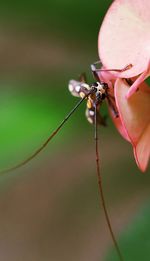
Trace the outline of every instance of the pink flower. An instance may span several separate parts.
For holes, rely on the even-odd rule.
[[[126,99],[126,95],[129,91],[129,87],[125,80],[118,78],[115,83],[115,88],[114,88],[116,103],[120,117],[121,122],[123,128],[127,135],[128,140],[132,143],[135,157],[138,167],[143,171],[145,171],[150,157],[150,90],[148,86],[143,82],[140,87],[139,91],[136,92],[130,99]],[[120,126],[117,127],[120,128]]]
[[[150,1],[146,0],[115,0],[109,9],[104,19],[99,35],[98,45],[100,58],[104,67],[108,69],[114,68],[119,69],[124,67],[129,64],[134,65],[130,69],[122,72],[102,73],[100,74],[110,86],[110,82],[112,82],[114,86],[115,105],[119,113],[119,118],[115,118],[111,112],[112,117],[115,124],[122,136],[132,144],[136,162],[141,171],[145,171],[147,167],[150,156],[150,89],[144,81],[146,78],[150,76]],[[132,79],[131,84],[128,83],[128,79]]]

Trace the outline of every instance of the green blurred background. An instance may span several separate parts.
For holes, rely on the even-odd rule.
[[[76,78],[82,72],[87,72],[89,81],[91,81],[90,64],[98,59],[97,40],[99,28],[106,11],[112,1],[84,1],[53,0],[33,1],[11,1],[0,2],[0,142],[0,163],[1,169],[11,166],[30,155],[41,144],[75,104],[79,100],[69,94],[67,86],[69,79]],[[115,253],[102,211],[99,206],[99,201],[97,181],[95,170],[94,129],[86,120],[84,115],[85,103],[72,117],[58,135],[40,155],[27,165],[18,170],[0,177],[0,261],[79,261],[118,260]],[[148,174],[141,174],[134,161],[131,146],[121,138],[113,126],[110,120],[108,120],[108,127],[99,129],[101,168],[106,199],[113,226],[126,261],[150,260],[150,232],[149,186],[150,178]],[[104,105],[103,114],[107,114],[107,110]]]

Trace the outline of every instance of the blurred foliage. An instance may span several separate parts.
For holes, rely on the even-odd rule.
[[[149,203],[144,206],[141,209],[137,214],[130,222],[126,228],[126,230],[123,234],[120,239],[120,246],[123,254],[124,260],[132,261],[133,260],[141,261],[146,261],[150,259],[150,237],[149,233],[150,229],[150,221],[149,223],[150,217],[150,208]],[[105,260],[112,261],[117,261],[116,253],[115,252],[113,248],[108,258]]]
[[[64,1],[56,0],[45,0],[41,1],[30,0],[26,1],[1,1],[0,5],[0,9],[1,19],[10,20],[14,22],[18,22],[17,26],[24,24],[26,27],[29,23],[32,28],[31,20],[36,27],[42,26],[42,31],[46,30],[63,35],[63,38],[66,34],[69,37],[73,36],[80,39],[81,42],[88,38],[93,43],[93,37],[96,39],[99,28],[100,22],[102,18],[108,7],[112,1],[110,0],[100,1],[98,2],[94,0],[92,3],[88,2],[85,0],[80,1],[78,0],[74,1],[62,0]]]

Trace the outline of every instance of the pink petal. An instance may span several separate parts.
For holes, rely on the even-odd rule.
[[[126,98],[132,97],[131,96],[135,91],[137,91],[137,90],[142,82],[150,75],[150,60],[148,64],[147,70],[140,75],[135,81],[129,89],[128,94],[127,92]]]
[[[98,47],[99,51],[99,55],[104,67],[111,69],[112,68],[120,69],[124,68],[127,64],[131,64],[134,66],[132,68],[121,73],[114,73],[119,77],[126,78],[130,78],[138,75],[146,71],[147,65],[149,61],[150,57],[150,1],[146,0],[115,0],[112,4],[107,13],[104,19],[99,35]]]
[[[150,124],[149,124],[145,131],[144,132],[144,133],[140,139],[137,145],[134,149],[134,154],[138,167],[144,172],[146,170],[150,156]]]
[[[98,75],[101,81],[103,81],[107,83],[107,82],[111,81],[112,83],[113,79],[115,82],[116,78],[111,72],[107,71],[100,71],[99,70]],[[100,69],[105,70],[105,68],[103,67]]]
[[[118,131],[121,135],[125,139],[130,142],[130,139],[126,130],[122,124],[121,119],[120,121],[120,117],[116,117],[113,112],[111,108],[108,103],[109,111],[110,115],[114,124]],[[113,76],[110,72],[106,71],[100,71],[99,73],[99,77],[101,81],[103,81],[107,83],[109,87],[109,96],[110,94],[113,98],[114,96],[114,87],[113,87],[115,83],[115,77],[113,77]],[[113,102],[113,105],[117,112],[117,108],[115,102]],[[102,69],[105,69],[103,66]]]
[[[138,163],[138,165],[142,171],[144,171],[147,165],[149,160],[150,140],[150,131],[149,127],[150,123],[150,90],[146,83],[142,83],[139,90],[128,100],[126,98],[127,92],[128,94],[129,87],[125,80],[119,79],[117,79],[115,85],[115,95],[116,103],[119,113],[122,124],[126,130],[133,146],[134,148],[134,152],[136,160]]]
[[[118,131],[124,139],[125,139],[130,142],[131,142],[125,127],[124,126],[121,121],[120,117],[114,117],[114,116],[111,110],[109,110],[110,114],[114,124]]]

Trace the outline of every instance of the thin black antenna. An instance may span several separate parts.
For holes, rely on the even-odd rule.
[[[107,210],[105,200],[103,189],[101,173],[100,172],[100,160],[99,156],[98,141],[98,131],[97,116],[97,112],[96,103],[95,105],[95,125],[94,123],[95,129],[95,149],[96,163],[97,175],[99,190],[100,197],[103,211],[104,211],[105,216],[109,231],[117,253],[119,260],[121,261],[125,260],[123,258],[117,242],[113,231],[112,228],[109,216]]]
[[[58,132],[63,126],[66,122],[76,110],[81,104],[85,99],[86,98],[91,94],[91,91],[83,97],[75,106],[68,114],[64,119],[59,125],[52,133],[44,143],[30,156],[25,160],[14,166],[3,170],[1,172],[0,170],[0,174],[2,174],[10,172],[19,168],[25,165],[26,164],[39,154],[47,145],[50,141]]]

